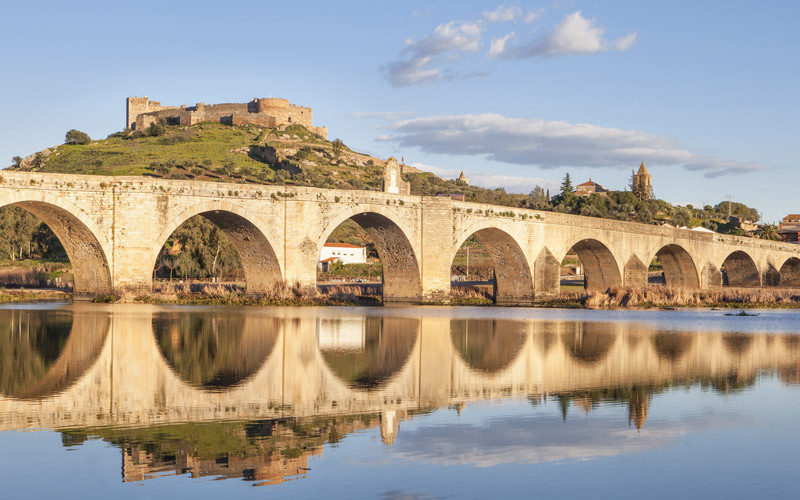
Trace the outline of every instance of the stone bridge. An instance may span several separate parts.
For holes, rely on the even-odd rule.
[[[176,228],[192,216],[201,215],[220,227],[230,238],[242,259],[248,292],[264,292],[280,281],[311,289],[316,285],[316,267],[323,244],[338,225],[351,218],[370,234],[383,265],[383,300],[448,302],[450,293],[451,267],[455,254],[466,239],[474,235],[486,248],[494,265],[497,303],[527,303],[559,293],[559,264],[568,252],[577,253],[584,267],[587,288],[602,289],[615,285],[646,286],[648,265],[655,256],[661,261],[667,286],[702,288],[729,286],[800,286],[800,245],[571,215],[455,201],[448,198],[402,195],[379,192],[154,179],[147,177],[119,177],[3,172],[0,184],[0,206],[12,204],[31,211],[51,227],[64,246],[73,265],[76,294],[106,295],[128,288],[148,288],[152,284],[154,265],[161,248]]]
[[[538,397],[562,393],[636,387],[658,390],[700,382],[724,390],[748,387],[762,371],[777,371],[786,383],[796,383],[800,361],[800,337],[790,334],[726,332],[730,324],[715,331],[714,318],[708,318],[707,331],[693,332],[658,328],[647,322],[449,318],[436,309],[398,308],[391,310],[354,310],[349,314],[317,308],[286,308],[192,311],[157,306],[76,304],[72,309],[53,311],[45,325],[64,323],[69,337],[45,371],[6,369],[0,373],[0,430],[118,425],[131,426],[230,419],[256,419],[395,412],[446,407],[472,401],[511,396]],[[11,330],[33,332],[41,311],[0,310],[0,323]],[[24,335],[5,334],[2,339],[13,339],[15,362],[36,367],[19,359],[32,349],[51,355],[40,340],[27,344]]]

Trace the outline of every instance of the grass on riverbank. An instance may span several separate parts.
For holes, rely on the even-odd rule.
[[[22,289],[8,289],[0,288],[0,303],[10,303],[30,301],[51,301],[55,300],[62,301],[67,301],[71,300],[72,294],[66,291],[51,289],[28,290]]]
[[[683,288],[673,288],[662,286],[651,286],[644,288],[614,286],[605,291],[585,291],[565,293],[556,298],[546,300],[536,303],[543,307],[575,307],[591,309],[626,308],[638,308],[642,309],[653,308],[708,307],[731,308],[800,308],[800,289],[782,288],[721,288],[709,290],[703,290]]]
[[[380,296],[372,293],[372,287],[356,285],[327,286],[323,290],[307,291],[296,285],[292,286],[281,284],[262,294],[247,294],[239,287],[227,285],[204,285],[199,288],[184,284],[158,283],[151,292],[143,293],[132,291],[123,294],[115,301],[162,304],[211,305],[227,305],[286,306],[376,306],[382,303]]]

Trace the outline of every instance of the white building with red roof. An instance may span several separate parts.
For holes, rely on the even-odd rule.
[[[323,247],[320,257],[320,262],[326,263],[338,260],[344,264],[363,264],[367,262],[367,256],[366,247],[359,246],[346,243],[340,243],[326,242]]]

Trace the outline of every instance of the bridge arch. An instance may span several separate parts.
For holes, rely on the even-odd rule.
[[[494,301],[499,304],[508,304],[531,303],[534,297],[534,288],[532,271],[525,253],[517,239],[506,230],[496,226],[490,221],[485,221],[472,226],[461,234],[452,249],[450,263],[454,260],[458,251],[469,238],[474,236],[488,252],[494,269]]]
[[[562,262],[565,256],[571,252],[575,252],[580,260],[584,270],[584,288],[591,290],[605,290],[612,286],[622,285],[622,280],[619,263],[607,245],[596,239],[590,238],[584,238],[567,247],[568,249],[558,262]]]
[[[74,278],[74,295],[110,295],[113,290],[111,269],[107,256],[112,255],[111,246],[101,231],[98,230],[93,221],[85,212],[70,202],[52,195],[45,191],[34,192],[28,191],[22,191],[5,194],[0,200],[0,207],[11,205],[21,208],[33,214],[50,228],[62,244],[70,261]]]
[[[317,242],[315,258],[318,259],[327,240],[336,228],[349,219],[353,221],[366,231],[375,247],[382,265],[382,294],[384,302],[420,301],[422,293],[420,270],[418,258],[419,253],[414,246],[403,221],[398,216],[396,207],[394,211],[372,204],[367,206],[351,206],[340,212],[328,222]]]
[[[701,286],[700,281],[700,277],[694,260],[686,249],[677,244],[668,244],[663,246],[655,253],[654,257],[658,259],[662,266],[664,277],[665,285],[678,288],[698,288]]]
[[[64,392],[80,380],[95,364],[106,346],[111,318],[107,315],[73,313],[63,310],[38,311],[6,309],[0,311],[0,386],[0,393],[8,397],[21,400],[40,400]]]
[[[180,225],[195,216],[202,216],[220,229],[230,240],[238,254],[244,271],[247,290],[250,293],[263,293],[269,291],[277,284],[283,281],[283,269],[275,251],[277,239],[268,228],[262,225],[258,218],[232,203],[221,201],[211,201],[194,205],[184,210],[178,215],[172,218],[155,240],[150,253],[148,269],[152,272],[164,244]]]
[[[779,285],[786,287],[796,287],[800,286],[800,258],[794,257],[790,257],[782,264],[779,270]]]
[[[734,287],[756,287],[761,286],[761,278],[758,267],[752,257],[747,253],[741,250],[732,252],[725,258],[720,267],[723,271],[723,285]]]

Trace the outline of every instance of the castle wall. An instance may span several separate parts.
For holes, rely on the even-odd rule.
[[[311,132],[327,139],[327,127],[317,127],[312,125],[312,109],[292,104],[287,100],[278,98],[256,99],[247,103],[224,103],[208,105],[199,103],[192,107],[161,106],[159,101],[150,101],[145,97],[128,97],[127,102],[126,128],[141,130],[163,119],[177,119],[181,125],[193,125],[207,121],[219,122],[232,125],[256,125],[268,127],[295,124],[303,125]]]

